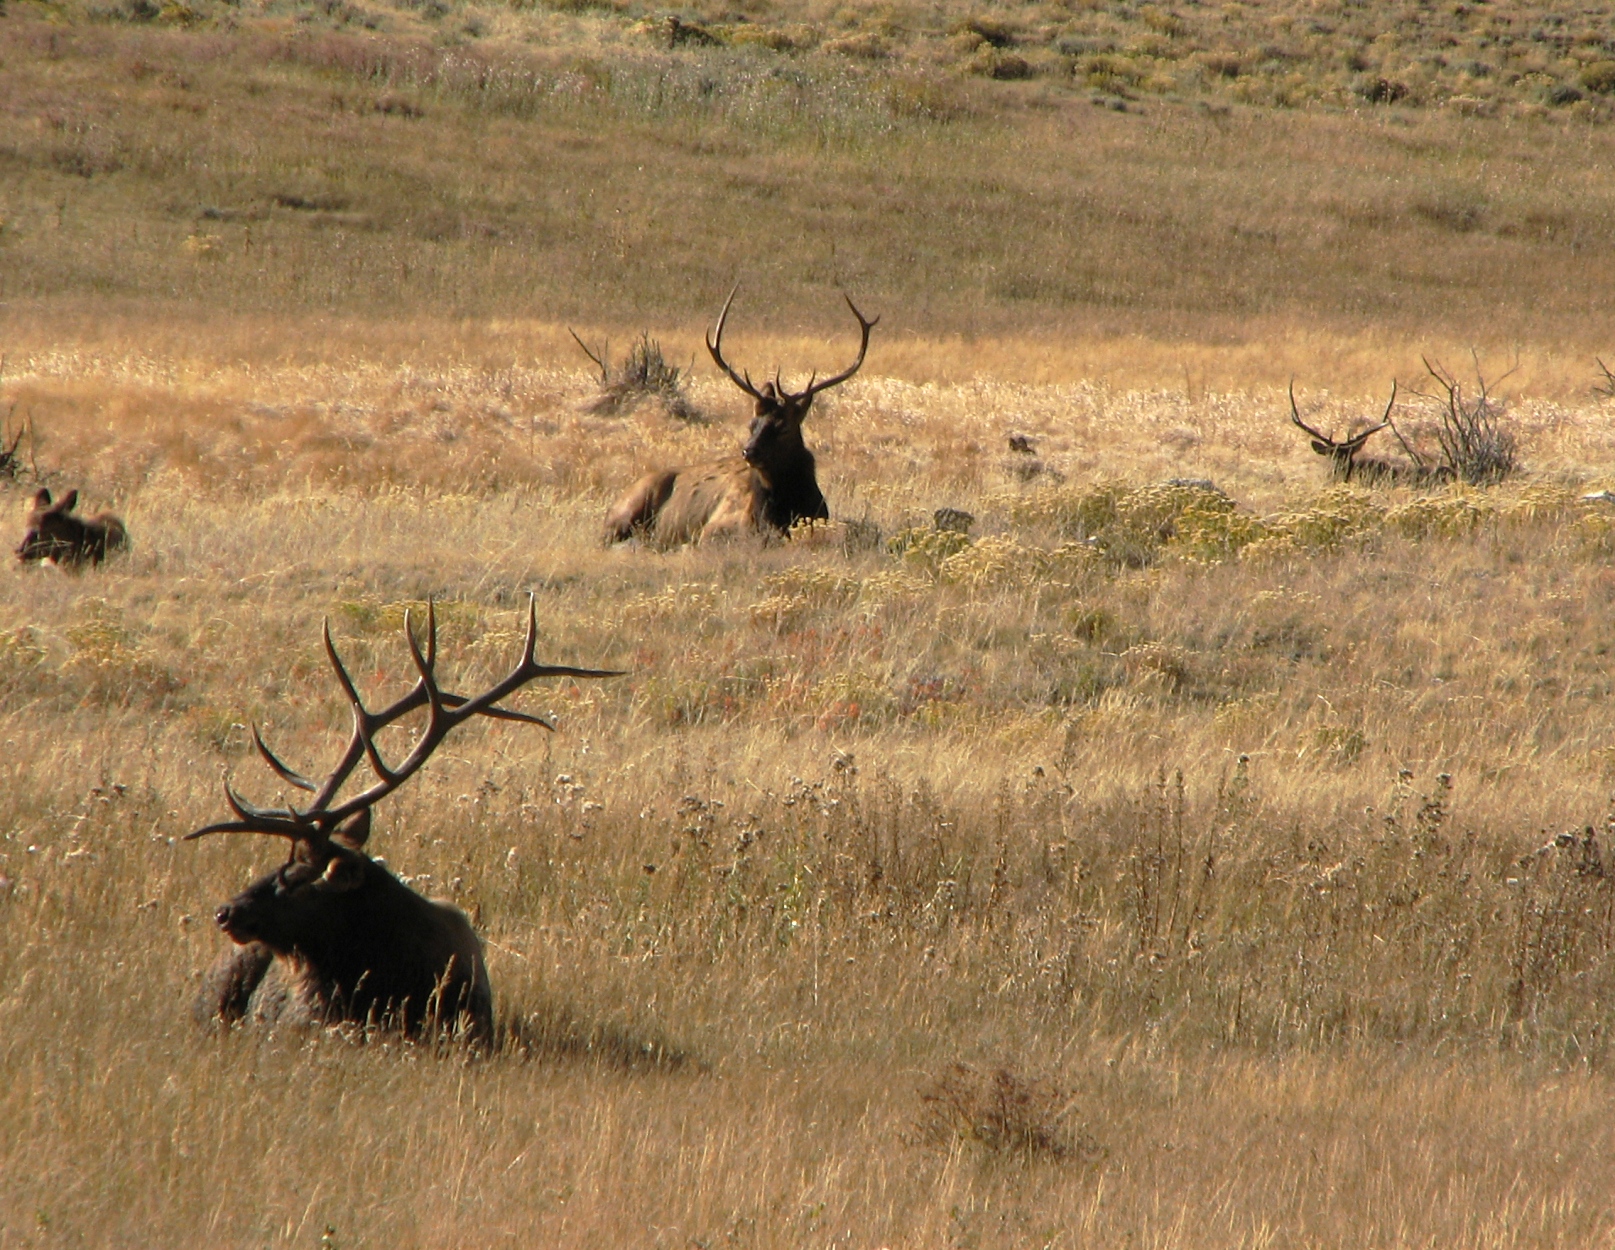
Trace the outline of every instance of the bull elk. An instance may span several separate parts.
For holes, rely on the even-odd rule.
[[[128,545],[127,529],[119,518],[106,511],[87,517],[74,516],[79,491],[72,490],[54,504],[49,489],[41,488],[33,498],[23,540],[14,553],[24,563],[50,561],[63,566],[79,567],[85,564],[98,565],[110,554]]]
[[[880,318],[865,319],[847,295],[843,297],[860,326],[861,342],[857,358],[849,368],[820,382],[814,374],[801,392],[786,390],[777,369],[774,380],[757,387],[746,372],[737,372],[722,356],[721,339],[737,286],[729,295],[706,345],[715,364],[756,403],[748,438],[739,455],[692,466],[655,471],[636,481],[607,514],[606,541],[622,541],[638,534],[665,546],[752,531],[785,533],[799,519],[829,519],[827,504],[817,482],[815,458],[802,439],[801,426],[817,395],[853,377],[865,361],[871,331]]]
[[[260,756],[281,781],[315,795],[307,807],[259,808],[244,801],[226,781],[225,798],[235,819],[210,824],[188,835],[187,841],[223,831],[268,834],[290,841],[287,862],[254,882],[215,912],[217,925],[240,948],[223,956],[206,977],[197,1014],[206,1019],[301,1026],[349,1023],[415,1033],[454,1034],[486,1046],[493,1036],[492,994],[480,942],[466,916],[451,905],[422,897],[366,853],[373,805],[415,775],[454,728],[477,715],[553,728],[546,719],[497,705],[536,677],[615,677],[616,672],[536,663],[536,608],[531,598],[523,657],[505,678],[474,698],[443,691],[436,680],[436,610],[428,604],[424,655],[406,614],[404,630],[418,679],[410,691],[380,711],[367,710],[331,639],[328,621],[323,632],[325,652],[352,710],[354,730],[334,770],[319,784],[288,767],[266,744],[255,725],[251,733]],[[429,716],[411,752],[395,766],[384,761],[375,739],[380,730],[424,705]],[[363,759],[376,777],[369,787],[339,803],[336,796]]]
[[[1292,382],[1289,391],[1292,423],[1310,436],[1312,449],[1318,454],[1330,458],[1332,479],[1339,482],[1357,482],[1367,485],[1407,484],[1417,486],[1438,485],[1453,479],[1453,470],[1446,464],[1428,465],[1404,440],[1402,445],[1412,459],[1406,462],[1359,456],[1368,439],[1388,427],[1401,438],[1391,419],[1398,388],[1394,381],[1391,396],[1380,423],[1345,440],[1337,441],[1308,425],[1300,418]]]

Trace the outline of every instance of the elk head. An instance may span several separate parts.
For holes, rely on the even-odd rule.
[[[76,546],[79,523],[68,515],[77,505],[77,490],[71,491],[58,502],[53,502],[50,490],[42,487],[34,495],[23,538],[14,554],[23,562],[36,562],[60,556]]]
[[[1396,386],[1394,382],[1391,397],[1381,423],[1339,442],[1308,425],[1301,419],[1295,399],[1292,379],[1289,390],[1292,422],[1311,437],[1311,446],[1316,453],[1330,458],[1333,476],[1338,480],[1350,481],[1356,466],[1355,459],[1370,437],[1390,425],[1390,416],[1396,396]]]
[[[773,484],[785,475],[793,461],[807,454],[800,427],[817,395],[853,377],[865,360],[871,330],[880,318],[865,319],[847,295],[843,297],[860,326],[861,340],[857,358],[848,369],[821,381],[813,374],[804,390],[793,392],[784,387],[777,369],[773,380],[757,387],[746,372],[738,372],[722,357],[721,342],[727,316],[738,288],[738,283],[726,300],[713,333],[705,340],[711,357],[732,382],[755,401],[754,416],[741,456]]]
[[[353,817],[326,838],[317,833],[293,840],[290,856],[283,866],[252,883],[246,890],[218,908],[214,916],[220,929],[238,944],[261,942],[273,951],[300,950],[319,942],[310,938],[332,928],[329,915],[343,897],[363,887],[368,866],[374,865],[362,851],[369,834],[370,817],[367,809]]]

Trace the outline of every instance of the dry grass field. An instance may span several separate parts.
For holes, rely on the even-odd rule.
[[[1612,128],[1605,125],[1596,12],[1264,6],[787,7],[682,10],[716,42],[669,45],[662,11],[590,7],[6,4],[0,27],[0,418],[32,424],[0,506],[16,527],[39,481],[124,516],[134,547],[99,570],[5,569],[0,591],[0,1246],[1582,1247],[1615,1241],[1615,710],[1615,506],[1615,434],[1593,357],[1611,358]],[[527,592],[537,595],[543,659],[628,670],[613,682],[536,685],[514,701],[560,726],[472,725],[379,812],[373,849],[420,889],[464,907],[485,938],[506,1043],[493,1055],[198,1028],[189,1009],[201,972],[223,947],[211,911],[282,853],[269,839],[178,840],[223,812],[222,779],[272,798],[248,725],[306,772],[334,763],[349,717],[318,645],[322,618],[375,699],[411,681],[404,612],[437,602],[444,668],[461,690],[494,680],[515,657]],[[598,543],[605,506],[639,470],[731,451],[744,423],[742,397],[698,359],[683,420],[651,402],[608,415],[566,326],[621,353],[647,326],[682,366],[738,272],[730,357],[750,368],[840,368],[854,343],[839,286],[881,317],[864,373],[822,399],[806,427],[835,520],[789,539],[660,552]],[[1471,347],[1506,398],[1524,469],[1505,485],[1431,492],[1335,485],[1287,418],[1290,375],[1309,422],[1343,432],[1438,357],[1468,377]],[[1428,447],[1432,404],[1405,395],[1398,424]],[[940,506],[974,514],[968,537],[932,528]],[[1374,104],[1362,76],[1410,88]]]

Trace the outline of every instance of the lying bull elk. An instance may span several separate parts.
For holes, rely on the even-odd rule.
[[[353,733],[335,769],[319,784],[288,767],[265,745],[255,725],[252,738],[262,758],[280,779],[315,796],[306,808],[262,809],[246,803],[225,783],[226,800],[236,819],[208,825],[188,835],[188,840],[219,832],[250,832],[284,837],[292,844],[287,862],[217,909],[216,923],[241,948],[222,957],[206,978],[197,1014],[231,1024],[248,1016],[264,1024],[313,1025],[350,1022],[417,1033],[456,1033],[484,1045],[492,1039],[492,997],[480,943],[464,913],[416,893],[365,853],[373,805],[418,772],[452,729],[478,715],[554,728],[541,717],[498,707],[502,700],[536,677],[615,677],[615,672],[536,663],[536,607],[531,598],[523,658],[504,679],[474,698],[443,691],[436,680],[436,612],[429,603],[424,656],[406,615],[405,634],[419,679],[409,692],[379,712],[366,709],[325,627],[324,648],[353,712]],[[374,739],[378,731],[423,705],[429,709],[427,723],[412,750],[395,768],[384,761]],[[370,787],[340,803],[336,796],[363,758],[377,777]]]
[[[78,567],[86,563],[98,566],[107,555],[127,547],[128,537],[123,521],[107,511],[87,517],[73,515],[78,499],[78,490],[72,490],[54,504],[50,490],[41,488],[33,498],[24,536],[14,554],[23,562],[52,561],[59,565]]]
[[[857,358],[847,370],[819,382],[814,374],[801,392],[785,389],[778,373],[759,389],[746,373],[738,373],[721,355],[721,338],[737,286],[726,300],[713,333],[705,340],[713,360],[731,381],[755,401],[755,415],[741,455],[696,465],[653,472],[639,479],[607,514],[606,541],[624,541],[637,533],[664,545],[756,530],[784,532],[800,519],[829,519],[828,507],[816,480],[815,458],[802,439],[801,425],[817,395],[853,377],[865,360],[871,331],[880,318],[865,319],[848,296],[844,298],[860,326],[861,342]]]
[[[1338,442],[1307,424],[1300,418],[1292,381],[1289,392],[1292,422],[1312,438],[1311,446],[1316,453],[1330,458],[1332,479],[1341,482],[1356,481],[1366,485],[1382,484],[1437,485],[1453,479],[1453,470],[1446,464],[1427,465],[1415,450],[1402,440],[1391,419],[1397,393],[1394,380],[1392,393],[1380,423],[1345,440]],[[1412,459],[1408,463],[1377,458],[1360,458],[1361,452],[1369,437],[1390,427]]]

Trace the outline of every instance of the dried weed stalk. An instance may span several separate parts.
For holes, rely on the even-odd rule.
[[[1594,384],[1592,389],[1594,394],[1604,399],[1615,399],[1615,374],[1603,360],[1595,357],[1596,362],[1602,376],[1602,381]]]
[[[12,427],[10,410],[4,425],[0,430],[0,478],[13,480],[17,478],[23,467],[18,453],[24,434],[31,431],[31,424],[24,422]]]
[[[924,1111],[916,1127],[915,1142],[922,1145],[948,1150],[957,1141],[972,1143],[994,1154],[1068,1162],[1093,1163],[1106,1153],[1092,1137],[1068,1124],[1072,1104],[1067,1092],[1047,1081],[1022,1077],[1003,1066],[986,1071],[955,1062],[919,1092]]]
[[[613,368],[609,361],[609,344],[598,354],[591,350],[575,332],[569,330],[577,344],[599,368],[601,391],[587,406],[587,411],[597,415],[612,415],[632,411],[644,398],[658,400],[670,416],[686,421],[699,419],[700,414],[684,389],[688,371],[672,365],[666,360],[660,343],[644,331],[620,364]]]
[[[1510,477],[1518,467],[1516,438],[1502,423],[1507,405],[1493,395],[1475,356],[1476,392],[1468,397],[1456,375],[1437,362],[1424,361],[1425,367],[1438,386],[1440,394],[1417,393],[1437,403],[1439,424],[1434,432],[1447,463],[1458,478],[1471,485],[1493,485]]]

